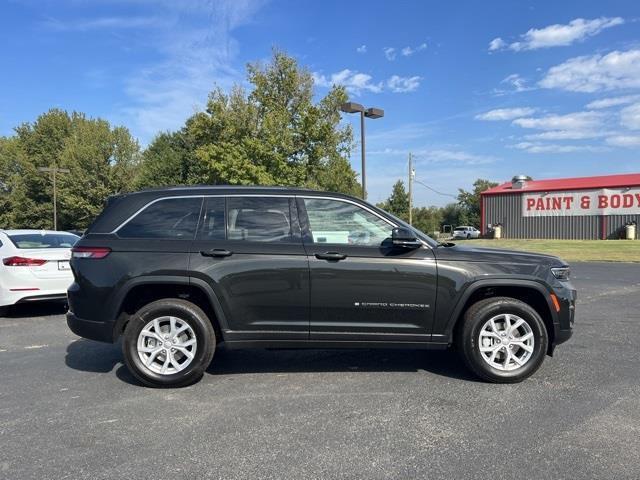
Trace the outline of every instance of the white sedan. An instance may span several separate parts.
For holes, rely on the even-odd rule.
[[[454,229],[453,234],[453,239],[466,239],[479,238],[481,232],[474,227],[470,226],[459,226]]]
[[[6,306],[27,302],[66,299],[66,290],[74,280],[69,264],[71,253],[71,247],[78,241],[79,237],[71,233],[42,230],[0,230],[0,313]]]

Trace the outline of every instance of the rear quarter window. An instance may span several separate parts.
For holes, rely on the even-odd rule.
[[[126,238],[169,239],[183,239],[190,240],[194,238],[199,218],[202,201],[202,197],[191,197],[189,198],[170,198],[158,200],[149,205],[119,228],[116,232],[119,237]]]

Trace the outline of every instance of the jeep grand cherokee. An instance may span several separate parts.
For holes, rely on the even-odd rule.
[[[196,382],[210,363],[220,341],[230,348],[345,348],[364,347],[457,348],[468,367],[480,377],[491,382],[518,382],[534,373],[556,346],[571,337],[576,293],[569,280],[569,266],[554,256],[438,243],[393,216],[361,200],[343,195],[298,189],[218,186],[168,188],[144,191],[114,197],[73,249],[71,263],[75,280],[69,289],[68,327],[79,336],[112,343],[122,336],[125,364],[142,383],[151,386],[180,386]]]

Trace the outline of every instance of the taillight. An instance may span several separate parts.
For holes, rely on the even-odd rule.
[[[18,256],[8,257],[3,259],[3,264],[6,266],[40,266],[46,263],[48,260],[22,257]]]
[[[73,258],[98,259],[106,257],[111,251],[111,249],[107,247],[73,247],[71,251]]]

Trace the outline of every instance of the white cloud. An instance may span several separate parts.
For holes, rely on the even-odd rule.
[[[342,85],[351,93],[358,95],[364,90],[373,93],[381,93],[383,86],[382,82],[376,83],[372,82],[373,77],[369,75],[345,68],[345,69],[333,74],[327,77],[314,72],[313,77],[316,84],[322,87],[331,87],[334,85]]]
[[[367,46],[363,44],[363,45],[360,46],[356,48],[356,52],[359,53],[366,53],[367,51]]]
[[[506,47],[507,45],[505,41],[502,38],[498,37],[492,40],[489,44],[489,51],[493,51],[500,50]]]
[[[522,142],[511,146],[511,147],[525,151],[529,153],[563,153],[586,152],[598,152],[607,151],[606,147],[587,145],[576,145],[554,144],[545,144],[533,142]]]
[[[524,91],[530,89],[526,85],[526,80],[518,74],[512,74],[502,79],[501,83],[505,84],[509,84],[513,86],[515,90],[519,92]]]
[[[507,108],[497,109],[491,110],[481,114],[476,115],[475,118],[479,120],[490,121],[499,121],[510,120],[531,115],[536,112],[536,108],[524,107],[520,107],[518,108]]]
[[[620,115],[620,121],[621,125],[629,129],[634,130],[640,130],[640,103],[636,103],[621,110]]]
[[[367,74],[347,69],[345,69],[327,76],[316,72],[313,73],[315,84],[322,87],[330,87],[334,85],[341,85],[354,95],[358,95],[365,91],[373,93],[381,93],[385,88],[394,93],[401,93],[412,92],[418,89],[422,78],[418,76],[406,77],[401,77],[397,75],[393,75],[385,81],[374,82],[372,76]]]
[[[399,93],[412,92],[418,89],[420,85],[421,77],[417,76],[407,77],[401,77],[397,75],[394,75],[387,80],[387,85],[391,91],[395,93]]]
[[[543,130],[563,130],[567,131],[586,130],[598,129],[601,125],[603,115],[597,112],[578,112],[562,115],[548,115],[541,117],[531,117],[514,119],[513,124],[517,125],[524,128]]]
[[[424,156],[425,163],[446,162],[457,162],[469,165],[478,165],[492,163],[496,161],[496,157],[475,154],[460,150],[436,149],[418,153],[418,155]]]
[[[544,48],[563,46],[567,46],[598,34],[605,29],[620,25],[624,23],[624,19],[617,17],[602,17],[588,20],[581,18],[574,19],[567,24],[555,24],[539,29],[532,28],[525,33],[521,35],[519,40],[511,43],[507,43],[499,37],[491,41],[489,45],[489,51],[508,49],[515,51],[532,50]]]
[[[541,133],[525,135],[524,138],[531,140],[573,140],[597,138],[605,136],[610,134],[610,132],[590,129],[579,130],[581,129],[576,129],[574,130],[554,130],[546,131]]]
[[[500,81],[501,85],[506,85],[510,88],[496,88],[493,92],[495,96],[500,96],[508,94],[534,90],[535,88],[528,85],[527,80],[518,74],[514,73],[509,75]]]
[[[407,142],[426,138],[433,134],[433,127],[428,123],[406,123],[392,128],[388,128],[367,134],[367,141],[370,146],[379,145],[387,146],[392,145],[405,145]]]
[[[232,33],[234,29],[249,21],[262,3],[233,0],[204,0],[188,5],[179,2],[168,1],[156,3],[167,25],[154,29],[148,29],[142,41],[137,37],[130,37],[129,42],[142,42],[142,48],[153,48],[156,61],[139,66],[123,79],[125,91],[129,98],[128,104],[113,115],[113,120],[130,125],[134,133],[145,143],[160,131],[173,130],[180,127],[189,115],[202,108],[210,91],[217,85],[227,89],[234,83],[242,80],[242,74],[231,67],[239,47]]]
[[[392,61],[396,59],[396,49],[392,47],[387,47],[383,49],[383,52],[388,61]]]
[[[570,59],[563,63],[549,69],[545,76],[539,83],[540,87],[547,88],[560,89],[569,91],[588,92],[606,91],[623,88],[640,88],[640,48],[626,51],[613,51],[605,55],[597,54],[589,56],[581,56]]]
[[[313,74],[315,83],[320,86],[326,87],[330,87],[334,85],[342,85],[350,92],[357,95],[364,91],[368,91],[374,93],[380,93],[383,89],[383,83],[381,82],[376,83],[372,81],[372,76],[370,75],[347,69],[345,69],[327,77],[323,75],[316,73]]]
[[[636,147],[640,147],[640,135],[617,135],[610,137],[605,140],[607,144],[618,147],[626,147],[631,148]]]
[[[524,139],[537,141],[544,140],[576,140],[597,138],[612,134],[604,129],[604,121],[606,117],[603,113],[587,111],[588,112],[579,112],[562,115],[549,115],[538,117],[524,117],[513,120],[512,124],[519,126],[526,129],[543,130],[540,133],[525,135]],[[533,144],[524,141],[523,145],[529,145],[535,152],[544,151],[544,145],[539,143]],[[550,147],[550,151],[561,152],[557,145]]]
[[[475,154],[461,150],[457,150],[445,148],[418,148],[414,149],[400,148],[387,148],[380,150],[373,150],[367,153],[373,155],[399,156],[405,157],[411,152],[416,159],[416,163],[421,164],[429,164],[449,162],[453,162],[466,165],[481,165],[493,163],[498,159],[492,156]]]
[[[111,16],[107,17],[85,18],[69,21],[65,21],[54,18],[50,18],[42,23],[43,27],[56,31],[76,31],[83,32],[102,29],[128,29],[151,28],[159,28],[166,27],[174,22],[169,18],[162,18],[151,16],[136,16],[126,17]]]
[[[428,47],[426,43],[423,43],[413,49],[411,46],[407,46],[401,49],[401,55],[404,56],[410,56],[416,53],[424,50]]]
[[[608,108],[616,106],[625,105],[640,100],[640,95],[625,95],[627,96],[611,97],[597,100],[593,101],[586,105],[586,108],[591,109],[601,109]]]

